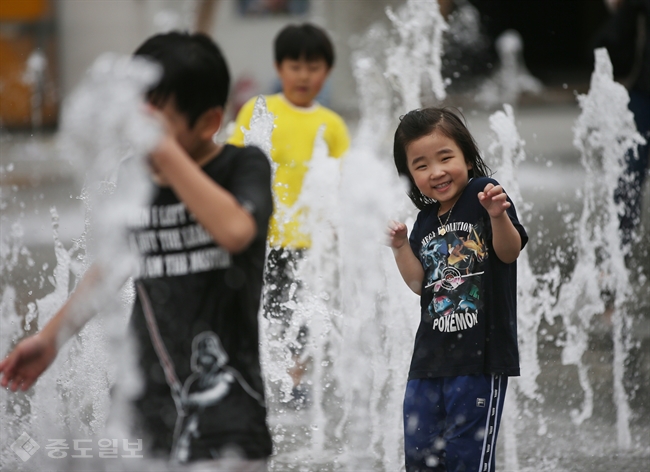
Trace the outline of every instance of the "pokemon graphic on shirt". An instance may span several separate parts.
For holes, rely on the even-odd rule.
[[[454,222],[445,226],[444,231],[439,228],[423,238],[419,256],[425,272],[425,291],[430,291],[432,298],[427,308],[427,312],[433,321],[433,329],[443,332],[459,331],[470,328],[478,323],[478,312],[482,305],[480,296],[484,263],[489,255],[482,235],[482,226],[459,222]]]

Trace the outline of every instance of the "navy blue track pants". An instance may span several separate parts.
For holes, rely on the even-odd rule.
[[[504,404],[508,376],[500,375],[475,375],[470,376],[447,377],[431,379],[416,379],[408,381],[404,403],[404,428],[406,472],[493,472],[495,468],[495,452],[497,435]]]

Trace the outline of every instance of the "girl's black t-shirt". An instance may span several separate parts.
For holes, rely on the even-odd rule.
[[[140,272],[136,280],[136,298],[130,324],[139,347],[140,367],[145,387],[135,405],[154,450],[171,452],[173,458],[184,460],[207,459],[235,453],[253,459],[267,457],[272,451],[270,435],[267,427],[263,385],[259,360],[258,310],[260,302],[268,223],[272,210],[270,163],[258,148],[242,148],[226,145],[217,157],[202,167],[208,176],[235,197],[254,217],[258,231],[252,244],[240,254],[231,254],[217,245],[170,188],[157,188],[151,206],[143,210],[139,223],[132,228],[131,240],[141,255]]]
[[[416,336],[414,350],[409,373],[409,380],[464,375],[491,374],[519,375],[519,361],[517,339],[516,283],[517,279],[516,261],[508,265],[499,260],[493,248],[491,227],[489,215],[478,199],[478,195],[488,183],[498,184],[494,179],[483,177],[470,180],[451,212],[438,218],[439,203],[434,203],[419,212],[409,239],[412,250],[425,269],[421,293],[421,320]],[[522,249],[528,240],[525,230],[518,220],[514,204],[506,212],[521,236]]]

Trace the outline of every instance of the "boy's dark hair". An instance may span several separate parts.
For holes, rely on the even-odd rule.
[[[411,111],[400,118],[400,122],[395,133],[393,150],[395,164],[399,175],[408,177],[410,184],[408,195],[419,210],[433,203],[432,199],[423,195],[417,187],[408,168],[406,150],[407,146],[418,139],[438,131],[454,141],[463,153],[466,162],[473,166],[469,171],[469,178],[487,176],[492,173],[481,157],[477,144],[464,123],[458,115],[447,108],[439,108],[431,107]]]
[[[163,71],[161,79],[147,94],[147,98],[153,105],[161,105],[174,96],[177,110],[186,115],[190,126],[192,128],[200,116],[209,109],[217,107],[225,107],[230,84],[230,76],[227,64],[218,46],[207,35],[200,33],[171,32],[152,36],[148,39],[134,52],[135,56],[147,57],[162,66]]]
[[[282,29],[275,38],[274,47],[275,60],[276,64],[280,64],[284,59],[288,58],[294,60],[298,60],[304,57],[308,61],[324,59],[330,69],[333,67],[335,58],[333,46],[328,36],[324,30],[310,23],[305,23],[301,25],[289,25]]]

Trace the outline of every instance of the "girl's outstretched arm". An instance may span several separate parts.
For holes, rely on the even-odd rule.
[[[478,196],[479,200],[490,216],[492,228],[493,236],[492,240],[494,249],[500,260],[505,263],[512,263],[517,259],[521,250],[521,237],[505,211],[512,205],[507,200],[507,196],[500,185],[495,186],[490,182]]]
[[[390,221],[388,232],[390,239],[390,243],[400,273],[406,283],[413,292],[419,295],[421,294],[421,288],[424,276],[424,271],[420,262],[413,252],[408,242],[406,225],[400,222]]]

